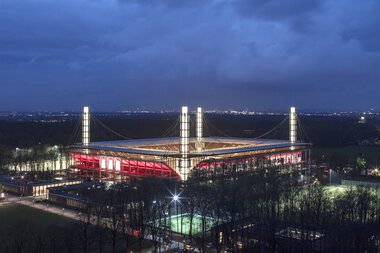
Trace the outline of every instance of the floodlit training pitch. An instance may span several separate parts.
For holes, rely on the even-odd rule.
[[[334,196],[345,193],[346,190],[350,188],[348,186],[340,185],[328,185],[330,186],[325,186],[324,188],[327,192],[329,194],[332,196]]]
[[[180,215],[175,215],[166,218],[166,222],[168,225],[168,229],[172,231],[177,233],[189,235],[190,233],[190,218],[189,214],[184,214]],[[198,215],[193,216],[192,229],[192,233],[193,235],[200,234],[202,233],[203,221],[202,216]],[[209,217],[205,217],[204,221],[205,223],[204,225],[205,231],[209,231],[212,227],[214,223],[214,222],[213,218]],[[165,225],[165,221],[161,221],[164,223]]]

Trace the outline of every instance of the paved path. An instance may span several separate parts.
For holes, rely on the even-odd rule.
[[[79,212],[73,210],[60,207],[46,203],[42,202],[36,202],[36,200],[34,197],[28,196],[21,197],[17,196],[9,195],[4,202],[9,204],[10,203],[16,203],[24,205],[41,210],[60,215],[73,219],[78,220],[80,219]]]

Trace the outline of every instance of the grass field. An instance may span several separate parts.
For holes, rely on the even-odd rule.
[[[174,232],[188,235],[190,232],[190,215],[186,214],[181,215],[175,215],[168,218],[166,218],[169,225],[169,229]],[[193,216],[192,233],[193,235],[200,234],[202,231],[202,217],[198,215]],[[207,217],[206,220],[206,231],[210,230],[214,223],[212,218]]]
[[[329,198],[333,199],[340,195],[345,193],[345,192],[351,188],[351,189],[355,189],[355,186],[341,185],[326,185],[328,186],[323,186],[323,188]],[[374,188],[372,188],[371,191],[373,191],[375,193],[380,192],[378,189]],[[305,189],[304,193],[306,193],[307,190]]]
[[[330,186],[325,186],[324,188],[328,194],[332,196],[336,196],[336,195],[344,193],[349,187],[348,186],[340,185],[332,185]]]
[[[26,206],[18,204],[8,204],[10,205],[0,206],[0,222],[1,226],[0,227],[4,227],[8,225],[11,225],[25,222],[33,225],[37,225],[40,227],[46,227],[51,225],[55,225],[64,226],[68,224],[72,224],[74,221],[71,219],[44,211],[36,209]]]

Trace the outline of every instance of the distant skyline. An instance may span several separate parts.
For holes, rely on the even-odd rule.
[[[119,111],[123,109],[172,110],[184,105],[192,107],[201,106],[208,109],[221,109],[286,111],[292,104],[301,110],[380,110],[380,16],[380,0],[355,1],[349,0],[172,0],[0,0],[0,111],[80,111],[84,105],[90,106],[93,111]]]
[[[51,111],[45,110],[6,110],[0,111],[0,117],[5,116],[13,116],[17,115],[19,116],[26,115],[30,116],[31,115],[35,116],[39,115],[43,116],[54,115],[77,114],[81,114],[83,112],[83,108],[77,108],[73,110],[55,110]],[[332,109],[328,110],[312,109],[310,110],[302,108],[296,108],[297,112],[303,114],[322,114],[329,113],[327,114],[348,115],[366,115],[380,116],[380,110],[368,109],[370,110],[334,110]],[[267,114],[288,114],[290,108],[286,108],[277,110],[250,110],[246,109],[242,110],[237,110],[233,108],[224,109],[212,108],[208,108],[202,107],[204,113],[220,113],[237,114],[241,114],[248,113],[253,115],[262,113]],[[90,112],[93,113],[125,114],[132,113],[179,113],[181,108],[182,107],[164,110],[151,110],[138,108],[129,110],[110,110],[106,111],[98,110],[93,110],[90,106]],[[197,107],[189,107],[189,111],[195,113]]]

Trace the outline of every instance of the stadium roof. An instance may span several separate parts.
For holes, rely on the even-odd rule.
[[[172,137],[168,138],[157,138],[143,139],[123,140],[96,142],[92,142],[87,146],[85,147],[79,144],[70,146],[73,148],[79,149],[100,150],[150,155],[165,156],[175,156],[180,154],[179,150],[180,138],[178,137]],[[202,151],[198,151],[194,148],[190,150],[190,156],[207,156],[227,154],[239,152],[244,152],[268,149],[283,148],[294,146],[309,146],[309,143],[299,142],[291,144],[289,141],[285,140],[264,139],[244,138],[221,137],[204,137],[202,140],[205,146],[205,147]],[[190,145],[195,147],[196,138],[190,138]]]

